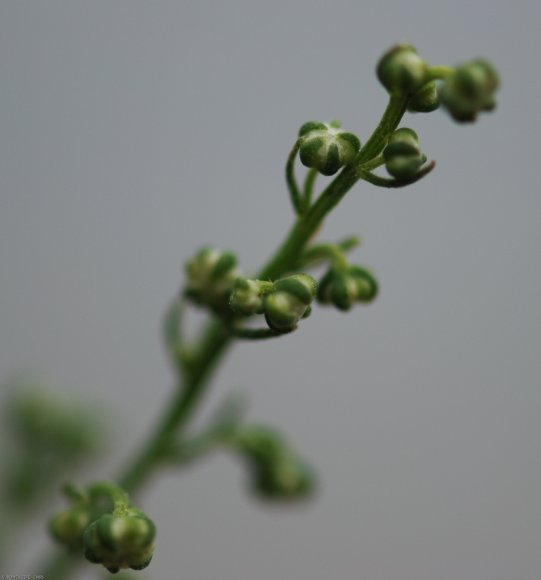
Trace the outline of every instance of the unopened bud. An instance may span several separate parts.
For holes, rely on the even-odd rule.
[[[402,128],[394,132],[389,139],[388,143],[383,152],[386,168],[389,173],[398,180],[406,180],[412,178],[426,161],[426,156],[421,152],[417,135],[412,129]]]
[[[316,295],[317,287],[316,281],[312,277],[305,274],[298,274],[274,281],[274,291],[266,296],[264,302],[264,312],[267,323],[270,328],[279,332],[289,332],[295,329],[300,319],[307,316],[310,312],[310,305]]]
[[[360,149],[360,141],[354,134],[344,131],[333,124],[318,122],[307,122],[299,129],[300,144],[299,155],[302,163],[306,166],[315,169],[324,175],[333,175],[342,167],[352,162]]]
[[[378,285],[376,280],[370,272],[359,266],[351,266],[346,270],[332,267],[323,277],[318,288],[318,301],[323,304],[332,304],[341,310],[347,311],[357,302],[370,302],[376,297],[378,290]]]
[[[499,78],[497,73],[490,63],[484,60],[478,59],[462,65],[456,68],[454,73],[446,79],[440,90],[440,97],[443,105],[447,108],[453,119],[459,122],[474,122],[480,112],[492,110],[495,106],[495,93],[499,86]]]
[[[437,86],[435,81],[430,81],[413,93],[408,103],[408,110],[412,112],[421,112],[426,113],[434,111],[438,108],[440,103],[438,95]]]
[[[235,312],[246,315],[259,314],[263,313],[264,305],[264,297],[266,293],[272,291],[273,287],[272,283],[258,280],[253,280],[241,277],[235,280],[229,301],[230,308]]]
[[[72,508],[55,515],[49,522],[49,530],[56,541],[73,549],[79,548],[82,544],[82,539],[83,533],[90,522],[89,514],[87,510],[83,508]]]
[[[428,67],[427,63],[418,55],[414,47],[410,45],[396,45],[387,52],[380,60],[377,66],[377,76],[389,93],[408,94],[412,94],[423,85],[426,80]]]
[[[119,569],[130,568],[138,570],[146,567],[151,561],[154,549],[155,527],[152,521],[142,512],[134,508],[129,508],[124,515],[105,514],[93,522],[86,530],[83,537],[85,556],[90,562],[100,563],[111,572],[116,573]]]
[[[250,487],[253,492],[262,498],[272,500],[288,500],[301,499],[309,495],[314,487],[314,476],[312,471],[303,460],[296,456],[285,438],[273,429],[257,426],[246,428],[239,434],[235,443],[237,452],[247,460],[250,471]]]
[[[222,252],[213,248],[206,247],[199,251],[186,265],[187,280],[184,292],[186,296],[199,305],[206,306],[219,311],[224,310],[227,306],[229,297],[233,284],[239,273],[236,256],[229,252]]]

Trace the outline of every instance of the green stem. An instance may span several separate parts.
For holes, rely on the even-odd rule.
[[[371,160],[381,152],[387,141],[391,133],[397,128],[399,123],[407,109],[408,97],[401,95],[391,95],[389,102],[380,122],[369,139],[361,149],[355,161],[355,165],[361,165]]]
[[[297,140],[289,154],[286,165],[286,181],[294,209],[298,215],[303,212],[303,201],[301,198],[301,194],[294,175],[294,167],[296,156],[300,146],[300,140]]]
[[[316,266],[323,262],[328,261],[332,253],[340,252],[340,253],[344,254],[358,246],[361,242],[360,238],[356,236],[351,236],[336,243],[324,243],[313,245],[301,255],[297,267],[299,269]]]
[[[363,170],[364,168],[359,171],[360,178],[376,186],[388,188],[399,188],[407,186],[420,180],[433,170],[436,164],[436,161],[431,161],[420,170],[412,177],[406,180],[401,180],[385,178]]]
[[[327,243],[321,243],[313,246],[303,254],[302,261],[304,264],[316,262],[323,260],[329,260],[333,266],[344,270],[348,268],[349,264],[348,260],[344,251],[339,244]]]
[[[278,332],[270,328],[233,328],[232,332],[236,338],[248,340],[259,340],[283,336],[284,332]]]
[[[309,210],[312,200],[315,182],[318,175],[318,171],[313,168],[307,172],[304,184],[303,190],[302,209],[302,214]]]
[[[363,164],[362,167],[363,171],[371,171],[379,167],[385,163],[385,158],[382,156],[384,155],[380,155]]]
[[[183,341],[181,325],[184,311],[184,303],[177,297],[170,305],[167,310],[164,318],[163,327],[164,342],[172,363],[181,370],[181,357]]]
[[[442,65],[434,66],[429,67],[427,75],[428,80],[442,80],[447,78],[452,75],[455,71],[455,69],[451,67]]]
[[[180,427],[186,424],[202,395],[212,372],[218,361],[224,353],[231,339],[227,327],[223,322],[218,320],[208,326],[196,354],[196,359],[184,384],[180,388],[176,389],[172,399],[168,403],[163,417],[143,448],[119,479],[119,484],[130,494],[136,493],[159,462],[171,439],[178,431]]]
[[[129,499],[124,489],[123,489],[115,483],[109,482],[97,482],[90,486],[87,491],[90,499],[91,505],[98,499],[105,497],[111,500],[113,504],[115,512],[122,511],[126,509],[129,505]]]

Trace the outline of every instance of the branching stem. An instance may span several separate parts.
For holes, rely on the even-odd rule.
[[[212,373],[234,339],[229,322],[218,318],[209,323],[195,351],[194,359],[189,368],[189,372],[180,372],[177,386],[150,436],[121,473],[117,482],[131,496],[139,492],[159,467],[163,465],[169,446],[173,440],[182,441],[182,435],[209,385]],[[358,154],[354,162],[345,168],[326,188],[314,204],[301,216],[301,195],[293,174],[293,166],[298,144],[292,150],[288,160],[286,175],[289,190],[298,215],[295,223],[284,241],[260,272],[257,277],[264,280],[274,280],[294,270],[301,256],[326,217],[360,178],[359,167],[377,157],[385,145],[390,134],[396,129],[407,107],[407,98],[402,96],[391,96],[389,103],[378,126]],[[55,580],[66,579],[77,561],[63,553],[50,563],[48,570],[54,571]],[[171,327],[167,329],[173,337],[173,343],[177,337]]]

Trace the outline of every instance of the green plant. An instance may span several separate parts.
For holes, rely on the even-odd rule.
[[[398,127],[406,111],[430,113],[442,105],[457,122],[473,122],[481,112],[493,109],[498,77],[491,65],[481,59],[455,67],[429,65],[410,45],[396,45],[382,57],[377,67],[377,76],[389,94],[389,102],[375,130],[362,146],[358,137],[341,129],[340,122],[310,122],[302,125],[286,163],[286,180],[295,215],[295,223],[271,259],[253,276],[241,275],[235,254],[205,247],[186,264],[186,282],[179,296],[167,311],[164,328],[165,343],[177,381],[172,397],[145,444],[113,483],[94,483],[84,489],[66,488],[71,507],[51,519],[50,528],[53,536],[66,552],[55,558],[47,572],[49,578],[65,578],[74,564],[84,556],[91,562],[103,564],[111,573],[123,568],[142,569],[151,561],[155,532],[153,521],[133,505],[128,498],[137,495],[150,476],[166,466],[182,466],[216,449],[230,450],[246,463],[251,490],[261,498],[274,501],[304,499],[315,486],[313,472],[282,435],[267,427],[247,423],[237,399],[228,399],[205,429],[195,435],[187,429],[210,384],[211,375],[230,346],[237,340],[261,340],[283,336],[303,325],[315,302],[345,310],[376,298],[379,283],[368,268],[351,263],[347,254],[359,244],[354,236],[339,242],[314,242],[324,219],[360,179],[379,187],[394,188],[407,186],[426,176],[434,167],[421,150],[418,135],[411,129]],[[183,312],[189,305],[208,310],[211,319],[196,342],[187,342],[181,327]],[[302,187],[297,181],[294,170],[297,157],[308,168]],[[319,283],[305,271],[324,263],[328,268]],[[317,175],[337,176],[316,196]],[[384,165],[389,177],[374,171]]]

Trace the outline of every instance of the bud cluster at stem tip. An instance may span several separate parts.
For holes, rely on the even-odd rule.
[[[49,523],[49,529],[55,540],[72,551],[82,551],[89,562],[102,564],[110,573],[115,573],[122,569],[128,568],[139,570],[147,567],[152,559],[156,532],[155,525],[149,517],[130,503],[125,492],[114,483],[101,482],[92,485],[81,491],[68,486],[65,491],[72,502],[72,506],[52,517]]]
[[[484,59],[477,59],[452,69],[445,67],[431,68],[418,54],[413,46],[406,44],[398,44],[385,53],[378,63],[376,71],[380,81],[391,95],[408,95],[408,110],[415,112],[430,112],[438,108],[440,103],[447,109],[456,122],[474,122],[480,112],[492,110],[495,106],[495,93],[499,86],[499,77],[493,66]],[[438,90],[435,78],[444,79]],[[444,73],[434,72],[441,68],[448,70]]]
[[[100,563],[112,573],[117,572],[121,569],[129,568],[139,570],[146,568],[151,561],[154,549],[155,527],[152,521],[142,512],[135,508],[129,508],[120,513],[104,514],[87,527],[83,535],[84,555],[91,563]]]

